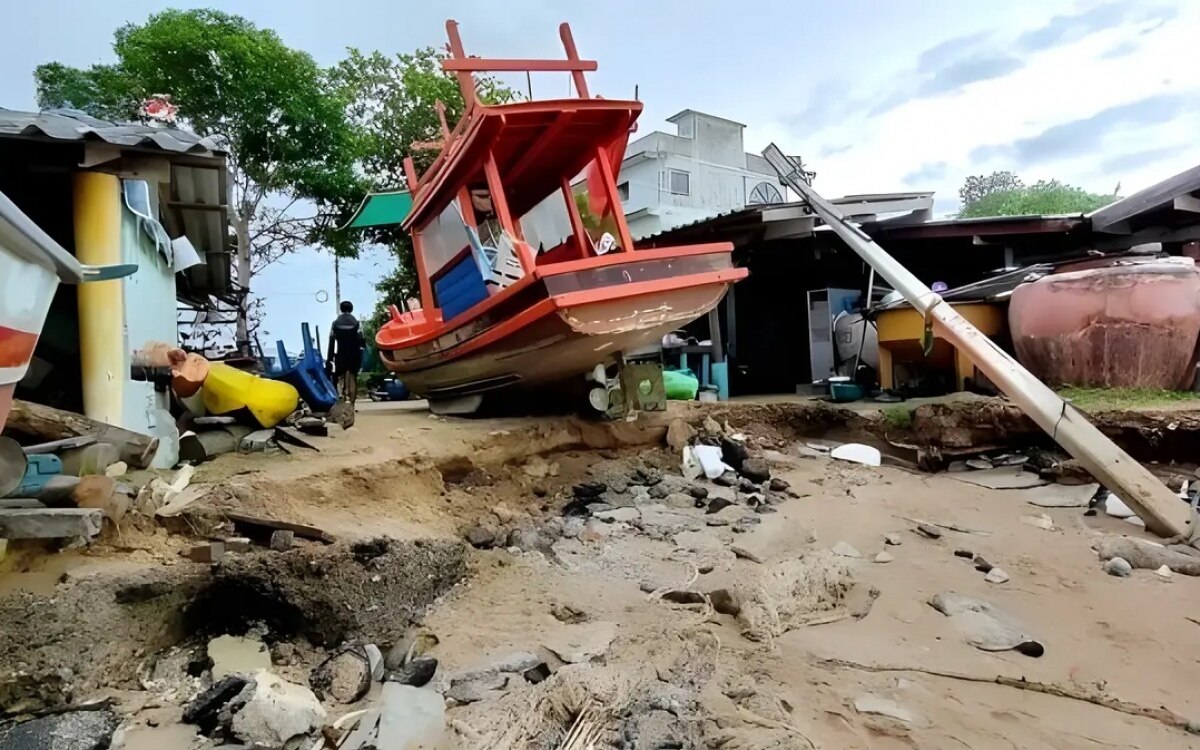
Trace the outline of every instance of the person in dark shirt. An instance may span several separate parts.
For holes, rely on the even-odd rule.
[[[336,318],[330,330],[327,366],[332,364],[335,381],[342,395],[353,405],[357,396],[357,376],[361,368],[365,342],[360,323],[352,313],[354,305],[349,301],[341,301],[340,306],[341,314]]]

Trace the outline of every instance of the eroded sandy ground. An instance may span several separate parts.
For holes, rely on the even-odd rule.
[[[662,444],[663,420],[604,427],[562,419],[467,421],[432,419],[422,413],[363,413],[353,431],[323,444],[321,455],[295,455],[266,467],[238,458],[208,466],[200,479],[239,489],[213,501],[218,505],[319,525],[343,538],[456,539],[480,523],[497,527],[503,545],[467,554],[471,573],[412,626],[440,639],[431,653],[441,661],[435,685],[517,650],[545,656],[557,672],[537,686],[517,677],[473,702],[447,709],[453,743],[462,748],[557,747],[582,696],[590,693],[604,709],[605,741],[627,748],[1171,748],[1200,747],[1200,738],[1154,720],[1064,697],[922,673],[918,668],[990,679],[1002,675],[1200,718],[1195,645],[1200,608],[1196,579],[1138,570],[1128,579],[1105,575],[1091,547],[1097,533],[1143,534],[1122,520],[1083,516],[1083,508],[1043,510],[1026,504],[1025,490],[989,491],[946,475],[851,465],[803,450],[804,442],[777,425],[738,421],[736,407],[727,418],[799,497],[784,499],[768,514],[735,507],[711,516],[677,498],[633,505],[638,515],[628,523],[562,519],[572,484],[619,470],[677,472],[677,454]],[[1018,622],[1046,648],[1041,658],[976,649],[928,600],[947,591],[986,600]],[[27,578],[6,581],[9,589],[62,572],[114,565],[183,566],[174,553],[189,540],[152,529],[130,529],[119,544],[28,565]],[[128,747],[182,747],[200,739],[178,723],[179,705],[147,697],[125,683],[106,686],[128,709]],[[774,620],[716,613],[705,604],[675,604],[660,597],[665,589],[709,593],[723,587],[740,593],[745,611],[755,592],[768,592]],[[803,586],[779,577],[816,564],[836,567],[848,590],[808,609]],[[566,666],[544,647],[610,627],[616,637],[590,661]],[[1011,580],[993,585],[955,550],[968,550],[1005,569]],[[922,536],[910,518],[981,531]],[[771,537],[763,563],[737,557],[731,548],[763,543]],[[508,550],[505,537],[513,529],[531,530],[539,541]],[[828,550],[842,541],[861,553],[859,558],[833,556]],[[1049,514],[1055,528],[1039,529],[1021,518]],[[902,719],[866,712],[871,699]],[[842,615],[862,612],[873,588],[879,596],[862,619]],[[333,717],[358,706],[329,706]],[[898,534],[899,546],[884,545],[887,534]],[[688,419],[699,424],[705,414],[689,410]],[[884,550],[893,560],[872,562]]]

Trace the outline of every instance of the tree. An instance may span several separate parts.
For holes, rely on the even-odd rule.
[[[989,194],[1025,188],[1024,183],[1017,175],[1009,171],[996,171],[989,175],[968,176],[959,191],[963,212]]]
[[[1104,195],[1091,193],[1077,187],[1064,184],[1056,180],[1038,182],[1031,186],[990,192],[964,207],[960,214],[961,218],[971,218],[992,216],[1041,215],[1086,213],[1095,210],[1116,200],[1116,194]]]
[[[352,256],[358,245],[333,232],[348,195],[362,194],[361,179],[353,169],[358,146],[345,114],[348,103],[309,54],[287,47],[273,31],[259,28],[242,17],[206,9],[185,11],[169,10],[152,16],[143,24],[128,24],[115,31],[116,63],[80,70],[51,62],[35,69],[39,104],[43,107],[73,106],[103,119],[134,120],[139,101],[155,93],[168,93],[179,107],[183,124],[201,135],[224,136],[230,149],[232,223],[238,246],[237,280],[243,291],[237,318],[237,344],[242,351],[249,352],[249,291],[253,275],[298,247],[318,244]]]
[[[331,71],[331,78],[340,98],[348,102],[347,116],[355,132],[359,168],[373,190],[399,189],[407,185],[402,164],[406,156],[412,156],[419,174],[426,170],[437,156],[436,149],[412,149],[415,142],[440,142],[442,134],[435,103],[442,102],[449,127],[453,128],[464,113],[465,107],[457,79],[440,69],[445,54],[432,48],[420,49],[412,53],[391,56],[376,52],[366,54],[351,47],[346,58]],[[382,296],[370,320],[376,329],[388,320],[387,306],[416,295],[418,289],[410,237],[396,226],[365,231],[365,241],[387,246],[396,257],[396,266],[375,286]],[[480,100],[486,103],[501,103],[515,99],[515,93],[490,76],[477,75],[475,79]],[[366,190],[342,209],[348,215],[365,194]]]

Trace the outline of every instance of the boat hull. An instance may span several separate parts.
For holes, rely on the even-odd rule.
[[[712,283],[618,298],[599,298],[589,301],[569,297],[547,300],[542,314],[533,316],[529,322],[470,351],[458,355],[454,347],[435,355],[405,357],[404,351],[384,352],[383,361],[415,394],[432,398],[449,398],[514,386],[529,386],[562,381],[591,371],[598,364],[610,362],[617,353],[632,351],[659,343],[664,335],[708,312],[722,300],[729,283]]]
[[[45,265],[32,262],[0,244],[0,431],[4,428],[11,407],[15,384],[23,378],[27,370],[52,300],[59,283],[59,277],[48,260]]]

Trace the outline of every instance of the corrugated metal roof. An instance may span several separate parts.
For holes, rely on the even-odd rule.
[[[204,156],[229,153],[225,139],[218,136],[202,137],[188,131],[175,128],[151,126],[138,123],[116,123],[98,119],[77,110],[55,109],[38,112],[26,112],[0,108],[0,137],[7,136],[77,141],[98,140],[116,146],[163,151]]]

